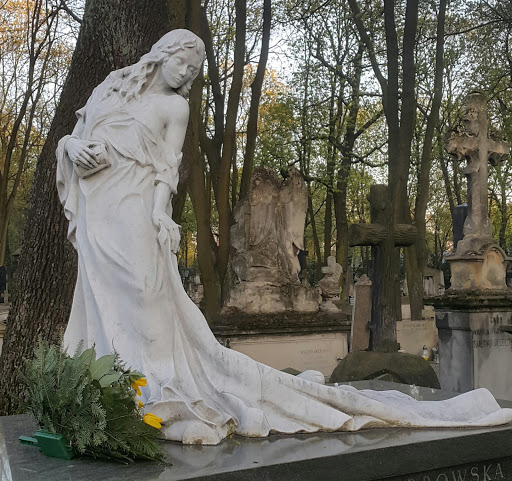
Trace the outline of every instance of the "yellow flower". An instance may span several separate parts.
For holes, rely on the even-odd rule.
[[[151,413],[148,413],[144,415],[143,420],[145,423],[149,425],[158,429],[162,428],[161,427],[162,419],[155,415]]]
[[[144,378],[140,378],[138,379],[132,383],[132,387],[136,392],[140,397],[141,395],[140,386],[146,386],[147,384],[147,380]]]
[[[139,411],[144,405],[140,400],[137,400],[138,406]]]

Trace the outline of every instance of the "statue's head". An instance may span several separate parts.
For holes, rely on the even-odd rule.
[[[185,29],[177,29],[166,34],[153,45],[150,52],[141,58],[141,62],[149,62],[158,64],[167,83],[182,95],[187,96],[193,81],[197,76],[205,57],[205,47],[203,41],[196,35],[190,31]]]
[[[140,93],[152,74],[160,69],[167,83],[182,96],[187,97],[193,81],[197,76],[205,57],[205,47],[203,41],[191,31],[183,29],[177,29],[166,34],[153,45],[149,53],[143,55],[139,61],[135,64],[115,72],[111,74],[112,85],[108,89],[105,96],[109,96],[113,92],[117,92],[126,102],[133,98],[140,100]]]

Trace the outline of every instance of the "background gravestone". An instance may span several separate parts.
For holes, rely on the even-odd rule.
[[[493,241],[491,225],[488,213],[488,162],[495,164],[506,156],[509,149],[507,143],[488,137],[487,106],[485,96],[477,92],[468,96],[462,124],[449,138],[445,149],[458,159],[467,161],[464,171],[468,180],[468,193],[467,214],[463,228],[464,238],[457,243],[456,251],[446,258],[450,265],[452,275],[451,286],[444,295],[431,298],[428,302],[434,305],[439,336],[440,378],[442,388],[450,391],[465,392],[480,387],[488,388],[496,398],[512,400],[512,339],[499,328],[512,323],[512,291],[506,286],[506,266],[508,259],[503,250]]]
[[[371,280],[364,274],[356,283],[354,289],[354,301],[352,319],[351,333],[350,352],[362,351],[368,349],[369,345],[370,337],[369,323],[371,319],[371,313],[372,293],[371,295],[372,285]]]

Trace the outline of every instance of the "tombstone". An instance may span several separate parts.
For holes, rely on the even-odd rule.
[[[233,214],[235,222],[231,229],[231,241],[234,252],[230,259],[231,285],[223,308],[247,314],[272,314],[280,312],[317,312],[320,300],[316,291],[300,282],[299,275],[301,268],[299,253],[304,250],[304,230],[307,207],[307,188],[301,175],[294,167],[290,170],[288,178],[281,182],[272,171],[264,167],[258,167],[254,173],[249,197],[237,204]]]
[[[369,346],[370,336],[369,324],[371,320],[372,288],[372,284],[370,279],[366,275],[362,275],[360,279],[356,282],[354,290],[354,302],[352,314],[351,339],[350,346],[350,352],[366,350]]]
[[[254,172],[249,197],[239,202],[234,210],[235,223],[231,230],[231,241],[234,253],[231,257],[226,300],[220,314],[211,323],[211,328],[221,344],[243,353],[254,359],[277,369],[283,369],[291,366],[302,371],[314,369],[328,376],[337,364],[338,360],[347,354],[350,323],[345,315],[330,301],[333,309],[318,310],[322,298],[317,290],[309,286],[306,276],[306,253],[304,243],[304,231],[307,206],[307,189],[301,174],[295,169],[291,169],[289,175],[284,181],[277,178],[276,174],[264,167],[258,167]],[[339,294],[339,276],[336,265],[330,265],[331,272],[321,284],[328,299]]]
[[[424,295],[427,297],[431,297],[441,295],[443,294],[445,289],[444,282],[444,275],[442,271],[435,269],[426,267],[423,274]]]
[[[464,392],[480,387],[488,388],[497,398],[512,400],[512,371],[510,367],[512,360],[512,339],[500,330],[500,326],[512,324],[512,292],[506,285],[506,265],[508,258],[500,247],[493,242],[487,202],[488,182],[488,161],[495,164],[508,153],[508,144],[488,137],[487,111],[485,98],[482,94],[474,93],[469,95],[462,126],[448,138],[446,149],[458,159],[468,161],[464,171],[468,180],[467,216],[463,228],[464,238],[459,241],[455,252],[445,259],[449,261],[452,274],[452,283],[445,295],[432,298],[429,302],[434,305],[439,336],[440,378],[442,388],[457,392]]]
[[[282,481],[299,480],[332,480],[355,481],[371,480],[402,481],[503,481],[511,479],[512,459],[510,444],[512,425],[469,429],[445,429],[433,428],[411,429],[367,429],[356,432],[331,432],[307,434],[272,435],[263,439],[238,436],[230,436],[218,445],[186,446],[176,442],[160,443],[172,463],[138,462],[131,464],[129,468],[122,464],[89,458],[67,460],[51,458],[35,452],[33,447],[20,444],[18,438],[21,434],[34,433],[38,427],[34,418],[27,414],[2,417],[0,423],[0,478],[4,480],[23,481],[72,480],[76,481],[136,479],[140,481],[160,480],[233,481],[262,480]],[[453,393],[414,385],[372,380],[346,383],[358,390],[381,390],[401,392],[426,401],[441,401],[453,397]]]
[[[330,255],[327,259],[327,266],[322,267],[321,271],[325,276],[317,283],[317,288],[324,302],[320,305],[320,309],[326,311],[339,311],[339,309],[333,302],[333,300],[339,300],[341,291],[340,280],[343,270],[342,266],[336,262],[336,258]]]
[[[371,271],[372,291],[372,311],[370,329],[372,333],[370,349],[387,350],[393,351],[399,349],[396,340],[396,322],[400,317],[398,270],[398,263],[395,247],[400,246],[408,246],[414,244],[416,237],[416,231],[413,225],[407,224],[393,225],[393,211],[389,188],[385,185],[372,185],[370,192],[371,224],[352,224],[349,228],[349,246],[355,246],[370,245],[372,253],[372,267]]]

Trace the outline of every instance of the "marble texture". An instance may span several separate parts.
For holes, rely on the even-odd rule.
[[[78,121],[72,135],[61,140],[58,149],[58,192],[69,222],[69,239],[78,251],[79,271],[72,310],[64,342],[72,351],[82,339],[87,347],[95,342],[98,355],[109,354],[114,347],[127,364],[145,373],[149,382],[141,395],[147,409],[163,419],[162,435],[168,439],[190,444],[216,444],[232,433],[250,437],[263,437],[273,433],[310,433],[320,431],[355,431],[363,428],[393,426],[455,427],[505,424],[512,420],[512,410],[501,409],[490,393],[482,389],[443,401],[419,401],[397,392],[358,391],[350,386],[334,388],[282,373],[222,346],[217,342],[201,312],[187,295],[182,285],[175,254],[179,245],[179,227],[172,221],[170,199],[176,191],[181,150],[188,120],[188,105],[184,97],[198,72],[204,56],[204,44],[191,32],[178,30],[166,34],[138,64],[112,73],[96,88],[84,108],[78,111]],[[75,164],[83,170],[96,168],[95,147],[103,145],[110,166],[86,177],[77,176]]]
[[[271,436],[265,439],[252,439],[235,436],[216,446],[194,446],[168,442],[160,443],[173,466],[141,462],[126,466],[85,457],[69,460],[45,457],[34,448],[18,443],[18,435],[35,432],[36,424],[30,415],[0,417],[0,472],[2,481],[35,481],[62,480],[85,481],[97,480],[108,481],[128,480],[139,481],[170,481],[188,479],[216,481],[273,480],[298,481],[325,480],[362,481],[401,476],[400,481],[425,481],[424,475],[418,476],[418,471],[442,468],[449,480],[458,479],[456,468],[454,477],[447,467],[470,463],[474,465],[485,460],[502,463],[503,472],[506,480],[512,473],[498,458],[512,456],[511,437],[512,426],[477,429],[389,429],[368,430],[355,433],[326,433]],[[433,389],[379,381],[359,381],[352,384],[360,389],[400,390],[418,399],[443,400],[454,395]],[[504,479],[495,476],[492,470],[491,479]],[[436,475],[428,478],[433,480],[439,479]],[[480,480],[484,478],[479,468]],[[439,481],[447,479],[441,475]],[[466,481],[470,472],[468,468]]]

